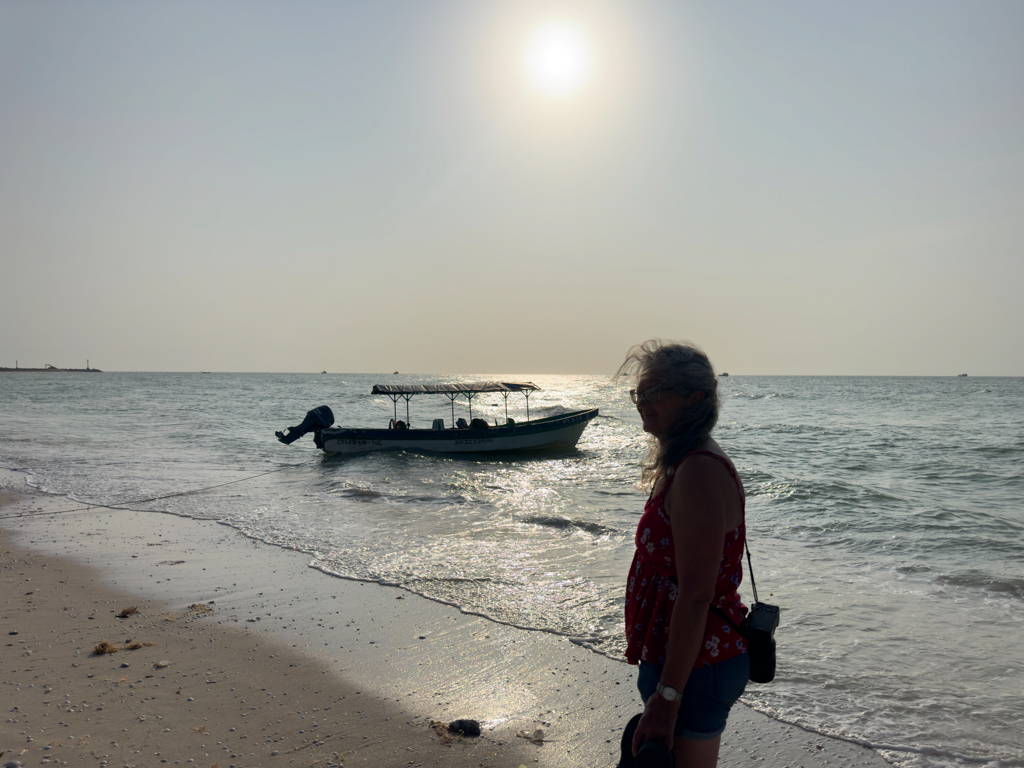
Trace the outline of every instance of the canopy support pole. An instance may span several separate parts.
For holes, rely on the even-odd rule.
[[[452,423],[453,430],[456,426],[454,412],[454,401],[460,393],[456,392],[454,393],[444,393],[450,400],[451,405]]]
[[[529,402],[530,390],[523,390],[526,399],[527,411],[527,421],[530,422],[529,406]]]

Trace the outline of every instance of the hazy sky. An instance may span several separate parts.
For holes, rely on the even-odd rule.
[[[0,366],[95,366],[109,370],[612,373],[630,345],[650,337],[689,338],[705,347],[718,369],[740,374],[1024,374],[1024,4],[1020,0],[860,2],[557,2],[445,0],[295,2],[0,0]],[[572,44],[554,51],[550,82],[529,55],[546,31],[566,29]]]

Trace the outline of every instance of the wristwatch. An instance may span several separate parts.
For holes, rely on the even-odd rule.
[[[656,688],[656,692],[661,695],[664,700],[671,702],[675,701],[681,697],[681,692],[669,686],[666,686],[659,682]]]

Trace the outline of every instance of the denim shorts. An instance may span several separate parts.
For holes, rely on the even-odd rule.
[[[675,732],[676,737],[697,740],[707,740],[717,738],[724,730],[730,709],[743,692],[749,677],[749,655],[745,653],[730,659],[708,666],[693,669],[683,691]],[[662,673],[663,665],[641,661],[639,665],[638,688],[644,703],[654,694]]]

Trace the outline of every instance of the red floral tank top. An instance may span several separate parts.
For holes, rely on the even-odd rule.
[[[673,478],[673,474],[659,493],[648,500],[636,533],[636,551],[628,577],[625,600],[625,625],[628,642],[625,656],[630,664],[646,661],[664,665],[669,631],[669,623],[678,590],[674,543],[670,520],[664,506],[664,498]],[[742,559],[745,542],[745,522],[726,534],[713,602],[738,625],[748,610],[741,602],[737,591],[742,579]],[[694,667],[708,666],[737,656],[748,650],[744,639],[722,619],[709,612],[701,648]],[[692,451],[680,463],[695,454],[711,456],[725,464],[737,485],[745,515],[745,497],[741,483],[734,469],[723,456],[709,451]]]

